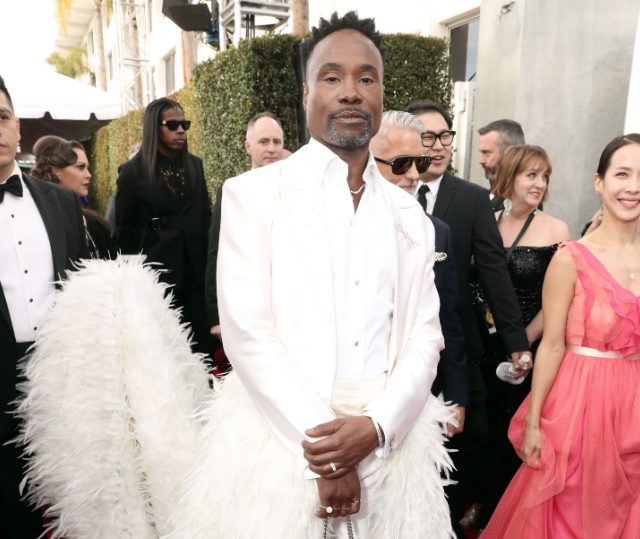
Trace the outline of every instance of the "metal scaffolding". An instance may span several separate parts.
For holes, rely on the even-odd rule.
[[[241,38],[254,38],[256,31],[273,31],[287,23],[292,14],[292,7],[290,2],[286,0],[221,0],[220,11],[220,48],[223,52],[230,45],[237,46]],[[243,36],[242,29],[246,30]]]
[[[116,40],[117,46],[118,67],[122,109],[123,115],[132,110],[141,109],[153,99],[151,93],[153,85],[151,80],[149,30],[148,21],[150,16],[148,12],[149,6],[146,0],[131,1],[113,0],[117,36]]]

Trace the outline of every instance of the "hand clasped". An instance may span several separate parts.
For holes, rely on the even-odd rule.
[[[376,429],[371,418],[364,416],[337,419],[317,426],[306,431],[307,435],[314,438],[327,436],[325,438],[313,443],[303,441],[304,457],[309,463],[309,469],[327,479],[336,479],[342,477],[352,470],[373,451],[379,446],[379,439]]]

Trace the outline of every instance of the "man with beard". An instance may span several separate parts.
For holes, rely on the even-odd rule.
[[[446,424],[452,413],[430,393],[443,343],[438,317],[440,302],[434,283],[434,228],[416,201],[380,176],[368,143],[381,126],[385,47],[372,19],[359,19],[354,11],[322,21],[300,48],[306,75],[303,101],[312,141],[286,160],[249,172],[225,182],[218,266],[220,313],[226,352],[235,370],[226,378],[212,411],[196,469],[192,471],[183,502],[187,516],[179,536],[192,539],[208,537],[315,539],[324,533],[339,538],[393,537],[403,539],[446,539],[451,531],[440,471],[448,462],[438,421]]]
[[[519,144],[525,144],[525,138],[523,130],[520,124],[512,120],[505,119],[492,122],[478,130],[480,136],[478,148],[480,155],[479,164],[483,167],[486,179],[493,185],[492,181],[504,153],[509,147]],[[492,206],[495,212],[504,209],[503,199],[496,197],[491,193]]]

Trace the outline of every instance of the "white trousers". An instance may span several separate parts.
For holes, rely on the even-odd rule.
[[[385,373],[377,377],[361,379],[353,378],[336,378],[332,396],[331,407],[339,417],[353,417],[362,415],[369,402],[386,386],[387,374]],[[367,521],[369,504],[372,492],[377,488],[379,471],[383,463],[382,459],[371,453],[357,466],[361,485],[360,510],[356,515],[350,515],[355,539],[365,539],[369,537]],[[334,539],[348,539],[346,518],[337,517],[329,519],[327,537]]]

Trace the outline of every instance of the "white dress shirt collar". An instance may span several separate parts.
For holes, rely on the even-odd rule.
[[[348,165],[336,154],[326,146],[312,138],[311,137],[308,148],[314,170],[317,172],[319,181],[321,185],[327,180],[329,181],[338,179],[339,175],[325,173],[331,168],[336,167],[336,170],[342,170],[346,173],[348,170]],[[371,151],[369,149],[368,156],[368,161],[363,176],[363,180],[375,191],[379,182],[382,178]]]
[[[14,168],[12,172],[5,181],[9,178],[15,175],[19,176],[21,180],[23,180],[22,173],[17,161],[14,160]],[[4,183],[5,182],[0,182],[0,183]]]
[[[436,199],[438,193],[441,182],[443,178],[443,174],[440,177],[436,179],[429,182],[425,182],[419,181],[418,184],[418,188],[417,188],[414,196],[417,199],[419,195],[419,189],[424,185],[428,185],[430,191]]]

